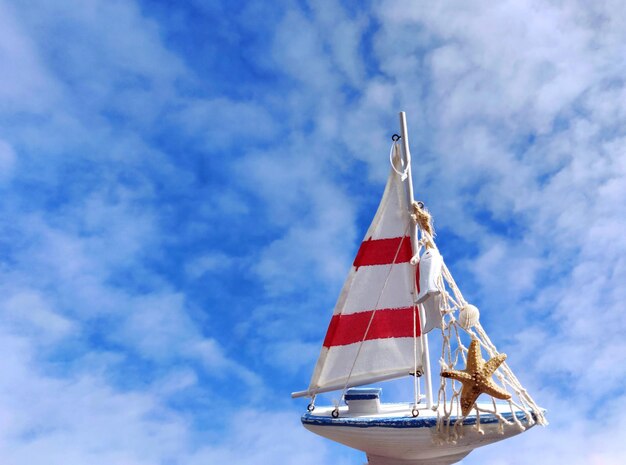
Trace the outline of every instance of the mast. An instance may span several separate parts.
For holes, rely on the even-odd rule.
[[[425,318],[423,309],[420,304],[418,307],[420,313],[421,331],[422,335],[421,339],[423,343],[422,356],[422,363],[424,370],[424,381],[425,385],[427,408],[433,408],[433,400],[428,339],[428,335],[423,332]],[[407,192],[409,208],[411,208],[414,201],[414,194],[412,178],[411,163],[406,116],[406,112],[400,111],[399,116],[402,142],[405,159],[407,166]],[[418,250],[417,226],[413,225],[411,229],[411,243],[413,252]],[[412,213],[409,210],[408,214]]]

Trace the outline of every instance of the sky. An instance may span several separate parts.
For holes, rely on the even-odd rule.
[[[7,465],[176,465],[217,464],[356,465],[365,462],[364,455],[312,435],[299,425],[307,400],[292,400],[289,393],[306,388],[336,298],[383,190],[391,135],[398,130],[397,111],[407,111],[417,196],[434,214],[439,246],[465,297],[481,309],[481,323],[535,400],[548,410],[550,425],[471,453],[462,464],[619,464],[626,453],[626,418],[620,413],[626,399],[626,236],[626,10],[621,2],[507,0],[496,3],[478,0],[451,2],[365,1],[75,0],[0,0],[0,352],[0,462]],[[391,398],[403,389],[391,385],[383,395]]]

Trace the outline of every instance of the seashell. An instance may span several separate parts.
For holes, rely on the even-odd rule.
[[[480,312],[476,306],[470,304],[466,304],[460,311],[458,317],[458,321],[461,327],[467,330],[476,325],[479,321]]]

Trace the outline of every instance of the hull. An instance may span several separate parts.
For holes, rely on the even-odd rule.
[[[338,418],[332,418],[332,407],[324,408],[316,408],[314,412],[303,415],[302,422],[307,429],[319,435],[366,453],[370,465],[388,465],[449,464],[456,463],[476,448],[509,438],[525,430],[514,424],[501,425],[495,415],[481,413],[479,429],[474,409],[455,429],[454,424],[458,417],[453,415],[449,426],[442,432],[437,431],[437,412],[423,406],[419,407],[419,416],[412,418],[408,404],[382,404],[378,413],[362,415],[350,414],[347,407],[340,408]],[[514,415],[525,425],[525,417],[522,411],[512,411],[507,404],[497,406],[498,414],[511,422]],[[493,404],[489,404],[484,406],[493,410]]]

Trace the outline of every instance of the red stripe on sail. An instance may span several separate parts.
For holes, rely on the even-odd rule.
[[[362,242],[353,264],[357,269],[362,266],[379,265],[408,262],[412,257],[412,249],[409,235],[402,237],[388,238],[371,240],[371,238]]]
[[[376,311],[368,311],[345,315],[333,315],[323,345],[327,347],[346,345],[367,340],[406,337],[413,337],[414,333],[413,326],[414,322],[413,307],[393,309],[380,309]],[[421,335],[419,319],[419,313],[416,313],[417,337]],[[373,313],[373,319],[368,331],[366,331]]]

